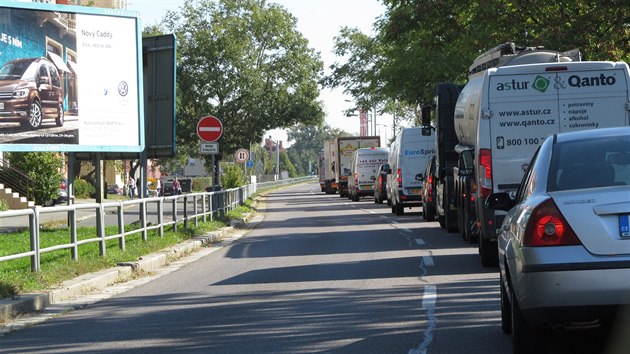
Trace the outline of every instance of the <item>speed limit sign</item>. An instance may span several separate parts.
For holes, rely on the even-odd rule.
[[[247,149],[240,148],[242,149],[238,149],[235,153],[235,161],[239,163],[243,163],[247,161],[249,158],[249,153]]]

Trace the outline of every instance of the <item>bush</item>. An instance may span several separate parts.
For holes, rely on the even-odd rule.
[[[91,184],[87,181],[82,179],[78,179],[74,181],[74,193],[75,197],[80,198],[89,198],[95,195],[96,190],[92,184]]]
[[[211,187],[212,185],[212,178],[210,177],[198,177],[192,179],[192,191],[205,191],[206,187]]]
[[[59,171],[62,167],[62,159],[58,153],[50,152],[33,152],[21,153],[15,152],[9,154],[8,159],[11,165],[27,174],[31,182],[28,186],[28,198],[34,200],[35,204],[40,205],[46,205],[49,201],[57,198],[61,179],[61,175]]]
[[[9,210],[9,207],[7,202],[3,200],[0,200],[0,211],[4,211]]]
[[[223,163],[222,166],[222,176],[221,181],[223,189],[227,189],[239,187],[243,186],[247,184],[247,178],[245,174],[241,168],[237,165],[232,163]]]

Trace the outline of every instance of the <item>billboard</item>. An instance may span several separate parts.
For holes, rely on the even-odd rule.
[[[175,156],[176,142],[176,42],[174,34],[142,37],[143,72],[145,148],[147,158],[151,159],[160,158],[170,158]],[[140,154],[131,152],[108,152],[99,154],[99,158],[106,160],[129,160],[138,158]],[[96,156],[96,152],[79,152],[73,155],[79,160],[93,160]]]
[[[137,14],[128,11],[36,3],[3,2],[0,6],[0,151],[130,152],[138,152],[144,150],[143,95],[141,45],[141,25]]]

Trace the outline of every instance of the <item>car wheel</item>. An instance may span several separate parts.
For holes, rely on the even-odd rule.
[[[404,215],[404,208],[402,204],[396,204],[396,208],[395,213],[397,215]]]
[[[541,344],[542,344],[541,338],[537,335],[538,333],[528,326],[518,302],[515,296],[512,296],[510,303],[511,328],[513,345],[513,354],[525,354],[538,353],[542,352]]]
[[[387,199],[387,206],[391,206],[390,207],[392,206],[392,202],[391,199]]]
[[[65,115],[64,110],[63,103],[60,103],[59,106],[58,111],[58,115],[56,119],[56,125],[59,127],[63,126],[65,119]]]
[[[498,254],[497,243],[493,242],[488,239],[483,237],[483,235],[479,235],[479,253],[481,257],[481,262],[484,267],[492,267],[498,265]]]
[[[500,293],[501,299],[500,297],[501,303],[501,327],[504,333],[509,334],[511,333],[512,325],[512,316],[509,298],[508,298],[506,289],[505,288],[504,283],[502,278],[500,278]]]
[[[41,106],[39,102],[35,100],[31,103],[29,110],[29,118],[28,123],[30,127],[36,129],[40,127],[41,125],[42,119],[42,115]]]
[[[435,219],[435,210],[431,208],[433,207],[427,206],[427,221],[434,221]]]
[[[422,207],[422,216],[423,220],[428,221],[427,210],[426,206],[423,202]]]

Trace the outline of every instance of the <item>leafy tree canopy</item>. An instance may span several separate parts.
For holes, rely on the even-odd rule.
[[[584,60],[599,60],[628,61],[630,57],[630,7],[622,0],[602,1],[568,0],[504,0],[469,2],[454,0],[382,0],[387,8],[386,13],[375,23],[376,35],[370,38],[356,30],[342,29],[336,40],[336,55],[348,57],[347,63],[334,65],[332,74],[321,82],[328,86],[335,87],[342,84],[356,100],[375,102],[395,102],[411,108],[416,112],[418,106],[432,102],[435,85],[440,82],[466,83],[468,67],[479,54],[502,43],[509,42],[527,46],[540,46],[561,51],[580,48]]]
[[[309,170],[309,161],[311,169],[315,168],[318,160],[319,152],[323,150],[324,142],[333,139],[338,136],[348,136],[350,134],[339,129],[333,128],[326,124],[314,125],[309,125],[301,124],[293,127],[287,131],[288,141],[292,144],[288,149],[288,153],[296,168],[299,174],[304,175],[311,173]]]
[[[178,12],[168,12],[162,23],[165,32],[175,33],[178,43],[177,83],[178,87],[177,110],[177,137],[178,154],[186,156],[198,156],[197,122],[203,116],[214,115],[222,121],[224,129],[220,142],[220,152],[230,154],[239,148],[261,141],[266,130],[293,126],[298,123],[319,124],[324,116],[322,105],[317,99],[319,92],[318,83],[324,67],[318,53],[308,47],[308,42],[296,29],[296,19],[283,8],[262,0],[186,0]],[[154,28],[147,32],[157,33]]]

